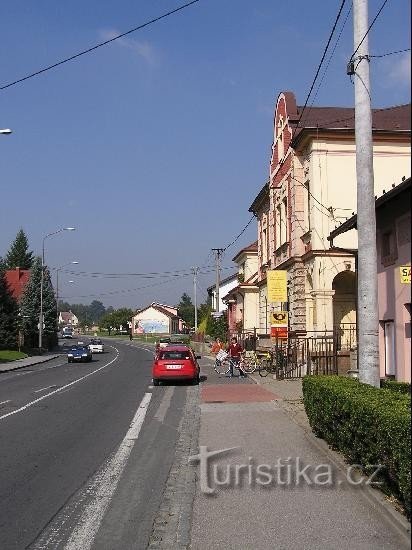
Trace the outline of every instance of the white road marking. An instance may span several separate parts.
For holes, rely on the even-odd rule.
[[[95,537],[100,527],[103,517],[117,487],[119,481],[141,429],[152,395],[146,392],[138,408],[127,433],[116,453],[107,466],[95,479],[91,485],[87,487],[87,492],[94,496],[86,508],[77,526],[72,533],[70,538],[65,546],[65,550],[87,550],[91,548]]]
[[[161,422],[163,422],[170,405],[172,396],[173,396],[174,391],[175,387],[173,386],[169,386],[165,392],[157,411],[154,416],[155,419]]]
[[[6,404],[7,403],[11,401],[12,400],[5,400],[7,401],[0,402],[0,405]]]
[[[39,402],[51,396],[61,392],[66,389],[84,380],[98,372],[107,367],[117,360],[119,355],[119,351],[115,348],[116,353],[116,357],[106,364],[91,372],[47,394],[35,400],[30,402],[16,410],[0,416],[0,420],[12,415],[16,414],[25,410]]]
[[[43,388],[37,389],[39,390],[34,390],[34,393],[38,393],[52,388],[56,388],[58,386],[56,385],[51,385]]]

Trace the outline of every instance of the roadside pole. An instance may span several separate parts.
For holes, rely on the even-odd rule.
[[[198,326],[198,322],[197,301],[197,274],[199,270],[199,268],[197,267],[193,267],[192,269],[194,277],[193,281],[194,289],[194,328],[196,332],[197,330]]]
[[[219,297],[220,277],[220,257],[223,252],[223,248],[215,248],[211,250],[215,253],[216,269],[216,295],[215,293],[216,299],[215,310],[217,314],[219,311],[219,301],[220,295]]]
[[[378,328],[379,321],[378,308],[376,232],[373,161],[372,118],[370,89],[368,31],[368,0],[353,0],[354,36],[354,54],[351,59],[352,67],[355,89],[355,126],[356,148],[357,200],[358,256],[358,302],[357,319],[359,339],[358,347],[359,380],[376,387],[380,386]]]

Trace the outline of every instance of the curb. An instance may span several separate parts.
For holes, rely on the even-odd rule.
[[[8,364],[4,363],[2,367],[0,364],[0,374],[3,372],[7,372],[33,366],[47,362],[53,359],[55,359],[59,357],[64,354],[54,354],[56,355],[47,356],[43,358],[32,363],[30,363],[23,365],[16,365],[12,363],[10,363],[10,367],[3,368],[5,367],[3,366]]]

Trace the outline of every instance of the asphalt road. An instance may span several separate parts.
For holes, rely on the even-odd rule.
[[[186,385],[151,387],[152,351],[131,343],[106,341],[106,354],[94,355],[92,363],[68,364],[65,355],[42,365],[0,374],[0,546],[1,550],[53,548],[134,549],[146,548],[167,477],[174,458],[174,450],[187,391]]]

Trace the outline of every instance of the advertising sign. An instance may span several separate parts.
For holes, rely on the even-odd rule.
[[[400,282],[403,284],[410,284],[411,282],[411,266],[400,266]]]
[[[287,291],[287,270],[267,270],[267,298],[269,303],[282,302],[288,302]]]

